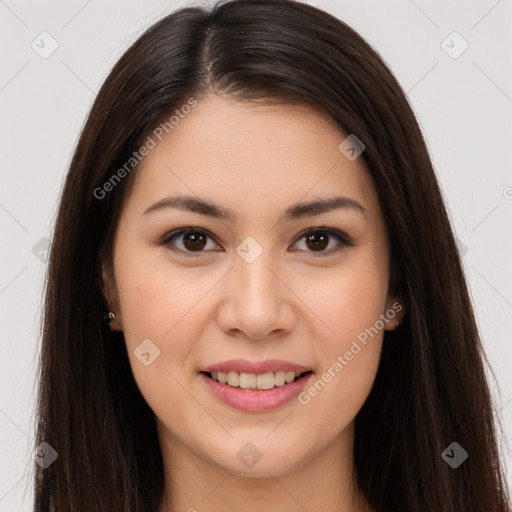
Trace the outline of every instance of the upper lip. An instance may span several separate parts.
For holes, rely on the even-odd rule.
[[[248,373],[261,374],[280,371],[292,371],[297,373],[301,373],[311,371],[311,368],[298,364],[287,361],[274,359],[269,359],[262,361],[253,361],[242,359],[232,359],[234,360],[223,361],[207,367],[202,370],[204,372],[225,372],[234,371],[240,373]]]

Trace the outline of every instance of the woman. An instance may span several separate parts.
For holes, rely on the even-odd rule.
[[[318,9],[289,0],[233,0],[211,8],[184,8],[157,22],[128,49],[105,80],[85,124],[66,179],[51,247],[40,370],[37,441],[41,456],[36,467],[36,511],[218,511],[223,510],[430,511],[510,511],[510,505],[498,451],[497,430],[484,369],[484,356],[451,225],[420,128],[396,79],[373,49],[346,24]]]

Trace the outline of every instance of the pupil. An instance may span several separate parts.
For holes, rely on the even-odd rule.
[[[319,236],[315,233],[313,233],[307,238],[307,242],[313,242],[314,246],[309,248],[316,248],[321,250],[328,246],[328,235],[322,232]]]
[[[205,238],[204,234],[196,232],[187,232],[184,236],[184,244],[189,250],[202,249],[206,244]],[[199,242],[199,245],[196,244]]]

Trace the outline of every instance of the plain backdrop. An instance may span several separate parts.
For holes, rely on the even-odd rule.
[[[142,31],[163,15],[192,2],[153,0],[149,1],[79,0],[42,2],[9,0],[0,1],[0,223],[1,235],[0,286],[0,512],[30,512],[32,504],[35,369],[40,341],[39,330],[47,241],[51,234],[59,194],[80,129],[96,93],[115,61]],[[512,428],[512,241],[512,0],[447,1],[405,0],[319,0],[311,3],[337,16],[357,30],[375,48],[392,69],[405,91],[422,127],[451,214],[487,355],[496,377],[491,384],[507,438],[501,440],[510,443]],[[512,469],[512,457],[507,444],[502,445],[507,467]]]

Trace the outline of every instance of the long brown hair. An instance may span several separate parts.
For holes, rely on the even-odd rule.
[[[117,62],[98,93],[81,134],[63,188],[50,253],[47,280],[39,374],[36,446],[46,441],[59,455],[48,468],[35,464],[35,512],[156,511],[163,491],[163,468],[154,415],[140,393],[132,374],[122,333],[112,332],[103,320],[106,307],[99,276],[101,260],[112,266],[112,241],[126,188],[137,170],[136,164],[103,195],[97,192],[135,153],[150,132],[191,97],[199,101],[208,93],[222,94],[237,100],[313,105],[329,115],[345,133],[354,134],[366,145],[362,155],[374,182],[389,231],[392,254],[392,284],[404,298],[408,308],[401,329],[385,334],[380,365],[372,391],[357,416],[354,453],[357,485],[378,512],[510,512],[510,504],[498,448],[498,423],[485,374],[485,358],[452,228],[421,130],[397,80],[373,48],[345,23],[318,9],[292,0],[235,0],[217,4],[212,8],[189,7],[173,12],[150,27]],[[454,470],[442,457],[442,452],[455,441],[469,454],[467,460]]]

